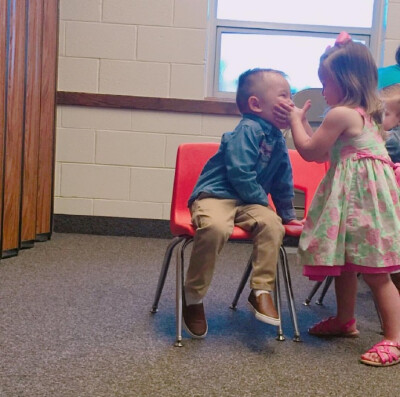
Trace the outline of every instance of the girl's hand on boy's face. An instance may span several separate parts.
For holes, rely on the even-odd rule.
[[[289,120],[291,109],[292,109],[294,105],[292,101],[289,102],[291,103],[285,102],[281,102],[275,105],[273,109],[273,113],[275,120],[278,125],[282,125],[286,126],[284,128],[290,127],[289,126]]]
[[[287,111],[289,111],[288,119],[290,124],[295,120],[305,121],[306,119],[306,115],[308,111],[311,107],[311,101],[307,100],[304,105],[303,108],[299,108],[295,106],[291,107],[290,107],[285,104],[280,104],[281,107]]]
[[[307,100],[303,106],[303,108],[297,108],[296,106],[292,113],[294,115],[292,116],[299,117],[303,122],[306,118],[306,115],[308,111],[311,107],[311,101],[309,100]]]

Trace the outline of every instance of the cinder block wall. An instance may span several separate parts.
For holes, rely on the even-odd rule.
[[[176,149],[180,143],[198,141],[218,141],[222,133],[232,129],[238,121],[238,117],[232,117],[151,111],[120,110],[65,106],[59,106],[57,132],[55,214],[66,214],[158,219],[169,219],[169,210],[172,187]],[[207,0],[60,0],[59,77],[57,90],[170,98],[203,99],[205,90],[205,67],[207,11]]]
[[[179,143],[199,141],[219,141],[221,134],[232,129],[238,121],[238,117],[178,113],[161,111],[127,110],[66,106],[59,106],[57,110],[57,129],[55,214],[85,215],[156,219],[168,219],[176,150]],[[204,99],[207,31],[207,0],[60,0],[59,74],[58,91],[65,91],[190,99]],[[383,65],[393,63],[395,49],[400,42],[400,0],[390,0]]]

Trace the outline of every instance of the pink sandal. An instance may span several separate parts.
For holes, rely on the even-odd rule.
[[[391,366],[400,363],[400,347],[400,343],[393,342],[388,340],[382,340],[361,356],[360,362],[372,366],[377,366],[381,367],[386,366]],[[368,353],[376,353],[380,360],[379,362],[373,361],[364,356]],[[389,347],[394,347],[398,349],[399,353],[397,354],[389,350]]]
[[[346,337],[353,338],[359,336],[359,332],[357,329],[353,330],[349,329],[354,325],[356,321],[354,318],[349,321],[343,325],[339,323],[336,317],[330,317],[316,324],[312,327],[308,329],[308,333],[314,336],[323,337]]]

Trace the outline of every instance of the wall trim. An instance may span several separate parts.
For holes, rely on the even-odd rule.
[[[143,97],[139,96],[117,95],[90,93],[57,91],[57,105],[82,106],[127,109],[134,109],[192,113],[230,115],[241,116],[234,101],[210,100],[195,100],[171,98]]]
[[[54,214],[54,232],[63,233],[89,234],[115,236],[127,236],[157,238],[173,238],[169,228],[169,220],[131,218],[96,216],[71,215],[61,214]]]

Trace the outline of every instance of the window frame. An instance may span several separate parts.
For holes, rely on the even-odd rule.
[[[236,93],[230,92],[218,91],[219,70],[221,34],[226,33],[232,33],[266,34],[270,35],[277,34],[315,35],[335,38],[341,31],[345,30],[356,39],[365,40],[378,66],[382,66],[383,54],[383,47],[382,43],[386,26],[387,0],[374,0],[372,24],[371,28],[358,28],[338,26],[327,26],[296,24],[287,24],[267,22],[259,22],[241,21],[222,19],[216,19],[218,0],[209,0],[208,19],[208,42],[206,76],[206,96],[210,98],[227,99],[234,99]]]

